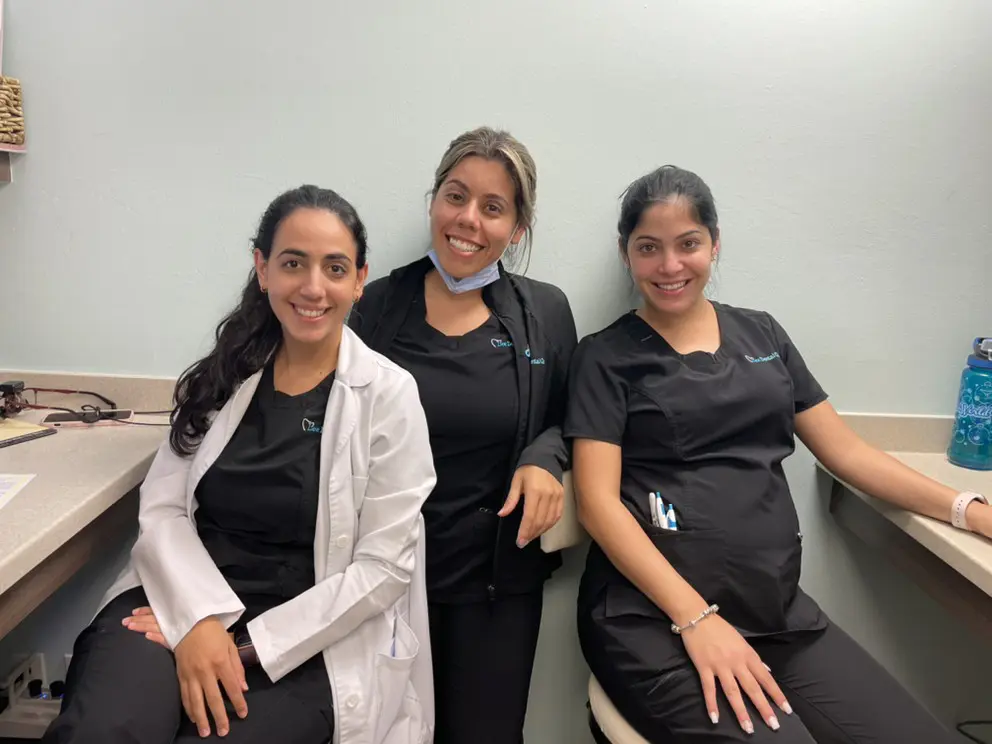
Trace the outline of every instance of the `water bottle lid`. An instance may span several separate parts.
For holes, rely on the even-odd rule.
[[[975,339],[973,346],[974,353],[968,357],[968,365],[972,367],[988,369],[992,369],[992,337],[983,338],[983,336]]]

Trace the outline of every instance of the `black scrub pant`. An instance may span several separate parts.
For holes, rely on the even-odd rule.
[[[195,726],[183,712],[173,653],[120,624],[135,608],[149,604],[141,588],[128,591],[113,600],[77,638],[68,674],[61,712],[42,738],[43,744],[190,744],[207,741],[231,744],[324,744],[331,739],[334,718],[329,680],[320,654],[273,684],[259,665],[246,669],[248,716],[242,720],[234,713],[233,706],[227,701],[230,730],[225,738],[218,737],[212,718],[210,739],[200,739]]]
[[[436,723],[434,744],[521,744],[529,690],[543,607],[543,591],[467,604],[429,603],[429,614],[434,676]]]
[[[687,656],[684,664],[659,673],[658,644],[652,642],[652,634],[671,632],[663,623],[639,617],[604,618],[594,610],[592,616],[580,617],[580,637],[585,657],[604,691],[624,718],[651,744],[720,744],[742,742],[759,744],[952,744],[956,740],[878,664],[839,627],[830,623],[825,630],[787,637],[752,639],[751,644],[771,671],[794,711],[792,717],[774,709],[782,729],[774,733],[747,701],[755,733],[749,736],[742,729],[718,685],[719,723],[715,726],[709,721],[697,672]]]

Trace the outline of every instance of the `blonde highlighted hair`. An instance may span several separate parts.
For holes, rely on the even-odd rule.
[[[474,156],[502,163],[514,185],[515,193],[514,199],[517,216],[517,227],[525,227],[525,235],[521,242],[507,249],[508,263],[515,267],[523,256],[529,263],[529,249],[533,239],[533,227],[535,218],[537,173],[534,161],[525,145],[520,142],[507,132],[487,127],[480,127],[460,135],[450,143],[436,170],[431,195],[433,199],[453,169],[465,158]]]

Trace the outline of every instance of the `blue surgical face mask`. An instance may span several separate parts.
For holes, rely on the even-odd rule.
[[[445,271],[433,247],[428,254],[437,271],[450,291],[455,294],[459,294],[480,289],[499,280],[498,260],[480,270],[476,273],[463,278],[456,278]]]

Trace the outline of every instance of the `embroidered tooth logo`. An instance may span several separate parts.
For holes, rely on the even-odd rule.
[[[769,362],[780,358],[780,354],[778,352],[774,352],[765,356],[757,357],[753,357],[749,355],[745,355],[745,359],[749,362],[753,364]]]

